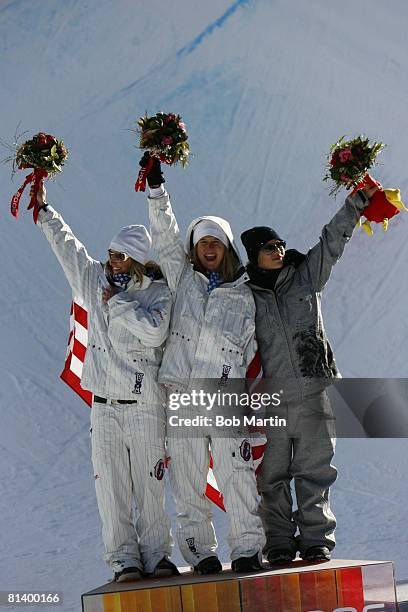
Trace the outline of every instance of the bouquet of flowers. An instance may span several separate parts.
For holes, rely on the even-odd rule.
[[[63,142],[50,135],[40,132],[27,141],[20,145],[14,145],[15,153],[4,161],[13,161],[13,174],[16,168],[21,169],[33,168],[33,171],[26,178],[23,184],[13,197],[11,201],[11,214],[17,219],[20,200],[24,190],[29,183],[32,183],[34,187],[28,209],[33,209],[33,214],[34,222],[36,222],[38,217],[38,207],[36,198],[41,182],[49,176],[53,178],[57,173],[62,171],[62,167],[69,154]]]
[[[188,164],[189,149],[188,138],[185,125],[182,121],[180,115],[171,113],[167,114],[158,111],[155,116],[149,117],[145,116],[140,118],[137,122],[140,139],[139,148],[149,151],[151,157],[146,167],[141,169],[135,186],[135,191],[145,191],[146,179],[153,164],[153,158],[156,157],[162,162],[171,165],[179,163],[184,167]]]
[[[374,142],[371,146],[368,138],[359,136],[347,142],[343,136],[334,144],[330,148],[326,173],[323,179],[325,181],[332,179],[334,184],[330,191],[330,195],[336,196],[339,190],[343,187],[355,186],[361,182],[370,168],[375,165],[377,156],[385,146],[383,143]]]
[[[369,139],[362,136],[346,141],[343,135],[330,149],[324,181],[333,180],[334,184],[330,191],[330,195],[336,196],[339,190],[344,186],[349,189],[353,187],[352,195],[364,187],[377,187],[378,189],[370,199],[370,204],[363,210],[363,216],[367,219],[363,223],[360,218],[359,225],[370,235],[374,234],[369,222],[382,223],[385,232],[388,227],[388,221],[402,210],[408,211],[401,200],[400,189],[383,189],[381,183],[375,180],[368,174],[368,170],[375,165],[377,156],[385,146],[382,142],[375,142],[370,144]]]

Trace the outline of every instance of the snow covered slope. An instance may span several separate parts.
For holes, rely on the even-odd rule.
[[[316,242],[320,229],[342,202],[330,200],[321,179],[328,147],[339,135],[363,132],[388,144],[375,175],[388,187],[398,186],[408,194],[408,171],[405,163],[408,95],[406,30],[408,11],[405,1],[360,0],[329,3],[324,0],[185,0],[138,2],[123,0],[56,1],[0,0],[0,137],[11,142],[18,123],[31,134],[43,129],[64,139],[71,156],[59,181],[48,186],[49,198],[95,257],[104,258],[109,239],[120,226],[130,222],[148,222],[144,196],[133,192],[139,155],[132,130],[139,115],[160,110],[180,112],[188,125],[193,156],[189,169],[166,169],[166,179],[182,229],[197,214],[218,214],[230,219],[236,234],[252,224],[271,224],[301,251]],[[65,610],[78,610],[78,593],[108,577],[101,560],[100,526],[94,496],[89,453],[87,408],[58,381],[66,343],[70,290],[45,241],[23,208],[18,223],[8,214],[8,201],[23,179],[19,176],[10,184],[8,167],[0,167],[1,222],[0,235],[3,287],[0,297],[2,333],[0,404],[0,539],[4,553],[0,559],[0,588],[62,588],[66,596]],[[326,325],[343,375],[406,377],[408,355],[406,323],[408,276],[406,272],[408,214],[392,221],[387,235],[378,227],[373,239],[356,232],[323,295]],[[333,489],[333,504],[339,520],[337,557],[394,558],[399,578],[408,578],[407,543],[405,524],[407,442],[403,440],[339,440],[337,459],[341,477]],[[221,535],[225,527],[221,516],[217,519]]]

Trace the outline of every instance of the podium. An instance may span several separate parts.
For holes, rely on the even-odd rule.
[[[389,561],[361,561],[333,560],[329,562],[309,563],[298,560],[287,566],[255,573],[240,574],[232,573],[226,564],[221,574],[202,576],[194,574],[188,569],[183,569],[180,576],[123,583],[111,582],[82,595],[82,612],[369,612],[373,611],[396,612],[397,608],[393,566]]]

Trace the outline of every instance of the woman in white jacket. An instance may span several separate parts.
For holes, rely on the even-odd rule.
[[[150,187],[149,207],[153,245],[174,300],[170,331],[159,373],[159,381],[165,384],[171,393],[192,389],[197,379],[210,379],[222,385],[229,379],[245,379],[246,370],[256,351],[255,330],[255,304],[228,222],[218,217],[201,217],[190,223],[184,247],[180,238],[179,231],[169,198],[162,185],[164,181],[157,158],[147,180]],[[262,569],[261,554],[264,536],[258,512],[258,499],[250,443],[244,430],[228,431],[227,435],[218,432],[212,424],[182,432],[172,426],[168,418],[167,439],[167,453],[169,457],[169,475],[177,506],[179,547],[185,559],[198,573],[207,574],[221,571],[222,567],[215,553],[217,546],[212,520],[211,505],[204,494],[209,463],[210,447],[214,463],[213,470],[223,497],[229,523],[228,541],[233,570],[238,572]],[[209,416],[205,407],[188,406],[178,410],[179,416]],[[141,166],[147,161],[144,156]]]
[[[38,223],[62,267],[75,295],[82,298],[89,315],[88,343],[81,384],[94,393],[91,413],[92,453],[97,501],[102,523],[102,533],[105,549],[104,559],[111,568],[117,581],[135,580],[146,574],[155,576],[177,574],[177,568],[168,560],[171,550],[170,523],[164,508],[165,410],[165,391],[156,379],[168,330],[172,298],[164,280],[152,280],[145,265],[152,240],[144,225],[134,225],[123,228],[110,242],[108,262],[104,265],[92,258],[60,216],[45,200],[45,188],[41,187],[37,198],[40,209]],[[134,498],[138,517],[135,522],[132,510]]]

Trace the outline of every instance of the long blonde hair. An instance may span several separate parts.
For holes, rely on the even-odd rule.
[[[128,273],[133,280],[137,283],[141,285],[143,281],[143,276],[147,276],[151,275],[155,278],[162,278],[163,275],[159,266],[155,261],[149,261],[144,264],[142,264],[130,258],[131,262],[131,265]],[[113,278],[114,274],[109,260],[104,265],[105,274],[109,282],[113,282]]]
[[[225,251],[224,256],[218,271],[224,282],[231,282],[236,278],[240,263],[238,257],[233,248],[230,245]],[[206,271],[200,263],[197,253],[197,245],[190,250],[190,260],[194,267],[196,269],[205,274],[206,274]]]

